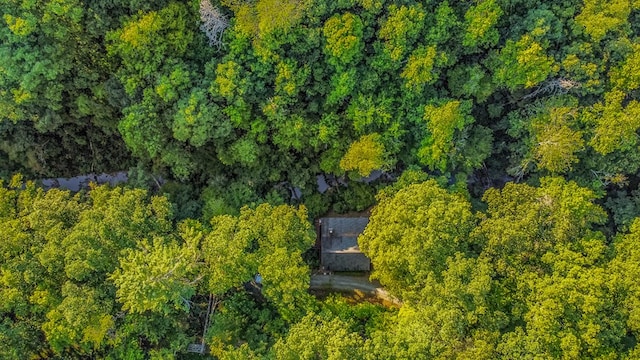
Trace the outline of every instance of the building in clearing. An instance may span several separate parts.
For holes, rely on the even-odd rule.
[[[370,271],[371,267],[370,259],[361,252],[357,242],[357,238],[364,230],[369,220],[367,217],[328,217],[319,219],[320,249],[320,259],[322,268],[329,271]]]

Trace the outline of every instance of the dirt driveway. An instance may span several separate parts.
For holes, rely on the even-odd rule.
[[[350,292],[359,291],[368,295],[377,297],[398,306],[402,303],[383,289],[379,283],[369,281],[368,276],[356,275],[331,274],[327,275],[318,274],[318,275],[311,275],[311,289],[326,290],[334,290],[340,292]]]

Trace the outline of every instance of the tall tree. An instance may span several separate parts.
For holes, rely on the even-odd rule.
[[[382,169],[386,167],[385,158],[385,151],[384,146],[380,141],[380,135],[376,133],[363,136],[351,145],[340,162],[340,166],[344,171],[356,170],[360,176],[364,177],[369,176],[372,171]]]
[[[447,259],[459,252],[463,253],[469,250],[468,236],[473,226],[473,217],[470,203],[460,194],[450,192],[442,188],[433,180],[422,183],[411,185],[392,195],[381,195],[377,206],[373,209],[369,224],[358,240],[361,249],[371,259],[374,266],[372,276],[396,294],[408,298],[420,291],[430,277],[439,277],[446,267]]]
[[[261,278],[262,292],[274,305],[285,319],[294,320],[303,313],[308,301],[306,292],[309,282],[309,271],[302,261],[302,254],[315,240],[307,219],[306,210],[302,208],[297,210],[287,206],[273,207],[267,204],[261,204],[256,209],[242,208],[239,217],[225,216],[214,217],[211,223],[213,227],[211,232],[203,241],[203,257],[208,268],[209,284],[208,288],[213,294],[222,295],[229,290],[251,281],[259,274]]]
[[[456,144],[460,139],[460,134],[466,132],[468,126],[474,122],[474,118],[470,115],[472,102],[466,101],[463,102],[455,100],[448,101],[444,100],[438,104],[432,105],[427,105],[424,110],[424,118],[428,132],[428,134],[424,139],[418,152],[418,156],[422,163],[433,169],[444,171],[449,168],[453,167],[452,161],[456,152],[461,151],[460,146]]]

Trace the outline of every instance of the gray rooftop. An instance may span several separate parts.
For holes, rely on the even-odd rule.
[[[344,217],[346,218],[322,218],[322,247],[324,252],[360,252],[357,241],[357,237],[363,232],[368,223],[369,219],[365,217],[350,218]]]
[[[321,263],[324,269],[332,271],[370,271],[371,266],[370,261],[360,250],[357,241],[358,236],[363,232],[369,220],[367,217],[337,217],[333,218],[321,218]]]

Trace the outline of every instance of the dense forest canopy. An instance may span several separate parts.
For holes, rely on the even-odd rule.
[[[632,359],[640,357],[640,267],[640,2],[635,0],[479,0],[475,1],[349,0],[204,0],[196,1],[80,0],[3,0],[0,5],[0,267],[0,359],[172,359],[177,358],[272,359]],[[312,220],[330,211],[338,213],[371,209],[370,222],[358,242],[374,266],[371,276],[402,302],[400,307],[352,301],[339,296],[318,297],[309,292],[310,277],[317,264]],[[128,170],[129,182],[118,187],[94,186],[76,193],[40,187],[34,179]],[[188,344],[207,343],[206,355],[187,353]]]

